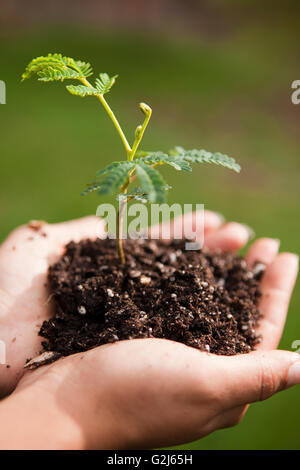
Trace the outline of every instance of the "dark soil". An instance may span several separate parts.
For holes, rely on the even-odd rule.
[[[65,356],[118,340],[138,338],[164,338],[180,342],[199,349],[217,354],[230,355],[250,352],[260,340],[255,331],[260,316],[257,305],[260,295],[259,284],[262,268],[250,270],[242,257],[227,253],[202,251],[186,251],[184,241],[168,242],[141,240],[126,240],[125,247],[127,260],[124,266],[120,265],[116,252],[115,241],[111,240],[83,241],[79,243],[72,242],[67,245],[65,255],[49,269],[49,280],[56,307],[56,315],[43,323],[39,334],[48,340],[43,342],[44,350],[58,353]]]

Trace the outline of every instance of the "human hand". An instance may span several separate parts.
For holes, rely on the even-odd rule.
[[[297,258],[290,254],[277,255],[278,243],[271,239],[261,239],[254,243],[248,253],[247,259],[250,264],[258,260],[268,264],[262,283],[263,296],[261,302],[261,308],[264,318],[261,324],[261,332],[264,338],[259,351],[244,355],[229,357],[223,357],[197,351],[181,344],[159,339],[123,341],[69,357],[26,375],[17,390],[23,393],[36,395],[35,403],[41,402],[45,398],[48,404],[75,428],[79,446],[86,448],[119,448],[165,446],[198,438],[216,429],[237,423],[245,411],[247,403],[265,398],[282,389],[300,381],[299,361],[293,375],[291,367],[300,357],[295,353],[272,351],[277,345],[281,335],[290,295],[297,272]],[[247,237],[244,227],[237,224],[227,224],[220,228],[207,228],[206,242],[211,248],[220,247],[233,250],[245,243]],[[52,445],[47,438],[40,446]],[[9,399],[13,401],[15,394]]]
[[[0,364],[0,398],[8,394],[13,390],[24,373],[24,365],[27,359],[37,356],[40,352],[42,339],[37,335],[43,321],[50,318],[53,314],[53,308],[47,285],[47,273],[49,265],[57,261],[63,254],[65,245],[72,240],[78,241],[84,238],[96,237],[96,230],[103,230],[103,222],[98,218],[92,216],[57,224],[49,224],[37,222],[22,226],[14,230],[0,246],[0,340],[6,344],[6,361],[10,368]]]
[[[47,285],[47,273],[49,265],[57,261],[63,253],[65,244],[72,240],[77,241],[86,238],[96,238],[96,234],[104,230],[104,223],[98,218],[93,216],[57,224],[33,223],[19,227],[10,234],[0,247],[0,340],[6,344],[6,357],[9,368],[0,364],[0,398],[11,392],[15,387],[24,372],[24,365],[27,359],[37,356],[41,349],[41,338],[37,335],[42,322],[53,315],[53,308]],[[244,227],[238,224],[227,224],[226,228],[219,229],[223,222],[222,217],[210,211],[205,211],[205,232],[207,243],[221,248],[238,249],[248,241],[248,234]],[[175,230],[179,227],[180,219],[174,224]]]

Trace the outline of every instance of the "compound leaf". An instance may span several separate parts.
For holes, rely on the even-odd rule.
[[[104,168],[96,172],[97,177],[99,177],[121,166],[127,166],[128,163],[132,163],[125,160],[123,161],[115,161],[108,165]]]
[[[136,165],[132,162],[125,161],[123,162],[114,162],[118,165],[110,165],[110,170],[108,167],[100,172],[98,172],[98,176],[103,176],[103,180],[99,183],[100,185],[98,191],[98,195],[109,195],[119,190],[125,183],[129,177],[129,173]]]
[[[235,159],[226,155],[222,154],[218,152],[212,153],[202,149],[200,150],[195,149],[191,150],[186,150],[181,147],[175,147],[170,153],[171,156],[177,156],[183,158],[186,162],[191,163],[208,163],[213,164],[220,165],[229,169],[239,172],[241,168],[239,164],[236,163]]]
[[[41,56],[34,59],[27,66],[22,76],[22,80],[28,79],[35,74],[37,74],[39,80],[44,81],[51,81],[58,80],[62,81],[66,79],[73,79],[86,78],[93,73],[92,69],[89,63],[81,61],[55,53],[56,54],[49,54],[46,56]]]
[[[95,79],[95,86],[98,92],[98,94],[102,94],[102,95],[109,92],[111,88],[114,84],[118,75],[111,77],[106,73],[100,73],[100,78]]]
[[[156,165],[160,165],[167,164],[171,166],[177,170],[191,171],[192,170],[189,163],[182,157],[180,156],[172,156],[165,154],[161,152],[154,152],[140,158],[139,161],[145,163],[145,164]]]
[[[93,192],[99,189],[100,187],[100,183],[95,183],[91,185],[88,188],[82,192],[81,195],[84,196],[89,193],[92,192]]]
[[[94,96],[100,93],[95,88],[82,85],[69,85],[65,87],[67,88],[67,89],[71,94],[82,97],[89,96]]]
[[[155,169],[148,165],[142,162],[136,163],[136,168],[137,174],[139,178],[141,186],[143,192],[147,194],[150,202],[158,202],[160,203],[165,201],[166,188],[166,184],[160,173]]]

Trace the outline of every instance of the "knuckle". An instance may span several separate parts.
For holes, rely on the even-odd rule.
[[[260,386],[259,401],[262,401],[274,394],[274,393],[276,389],[276,382],[275,375],[273,369],[270,365],[265,365],[260,364],[260,373],[259,380]]]

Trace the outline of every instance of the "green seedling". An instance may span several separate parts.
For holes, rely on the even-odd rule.
[[[22,76],[22,81],[35,75],[37,75],[39,81],[45,82],[71,80],[80,82],[79,85],[67,85],[67,89],[71,94],[82,97],[94,96],[100,101],[113,123],[124,145],[126,156],[125,160],[113,162],[97,172],[95,180],[82,194],[87,194],[96,190],[99,195],[111,195],[119,192],[119,211],[117,221],[117,246],[121,262],[125,264],[125,258],[122,235],[124,210],[127,203],[133,199],[161,203],[165,201],[169,187],[156,167],[168,165],[179,171],[191,172],[191,163],[211,163],[224,166],[237,172],[241,171],[240,167],[234,159],[218,152],[214,153],[203,150],[187,150],[178,146],[167,153],[160,151],[151,152],[138,150],[152,113],[151,107],[144,103],[138,104],[144,116],[144,122],[136,127],[132,147],[129,143],[114,113],[104,97],[111,89],[115,83],[117,75],[111,77],[106,73],[101,73],[93,84],[87,79],[94,73],[90,64],[55,53],[33,59],[29,64]],[[129,193],[129,185],[134,182],[137,177],[139,181],[139,186]]]

